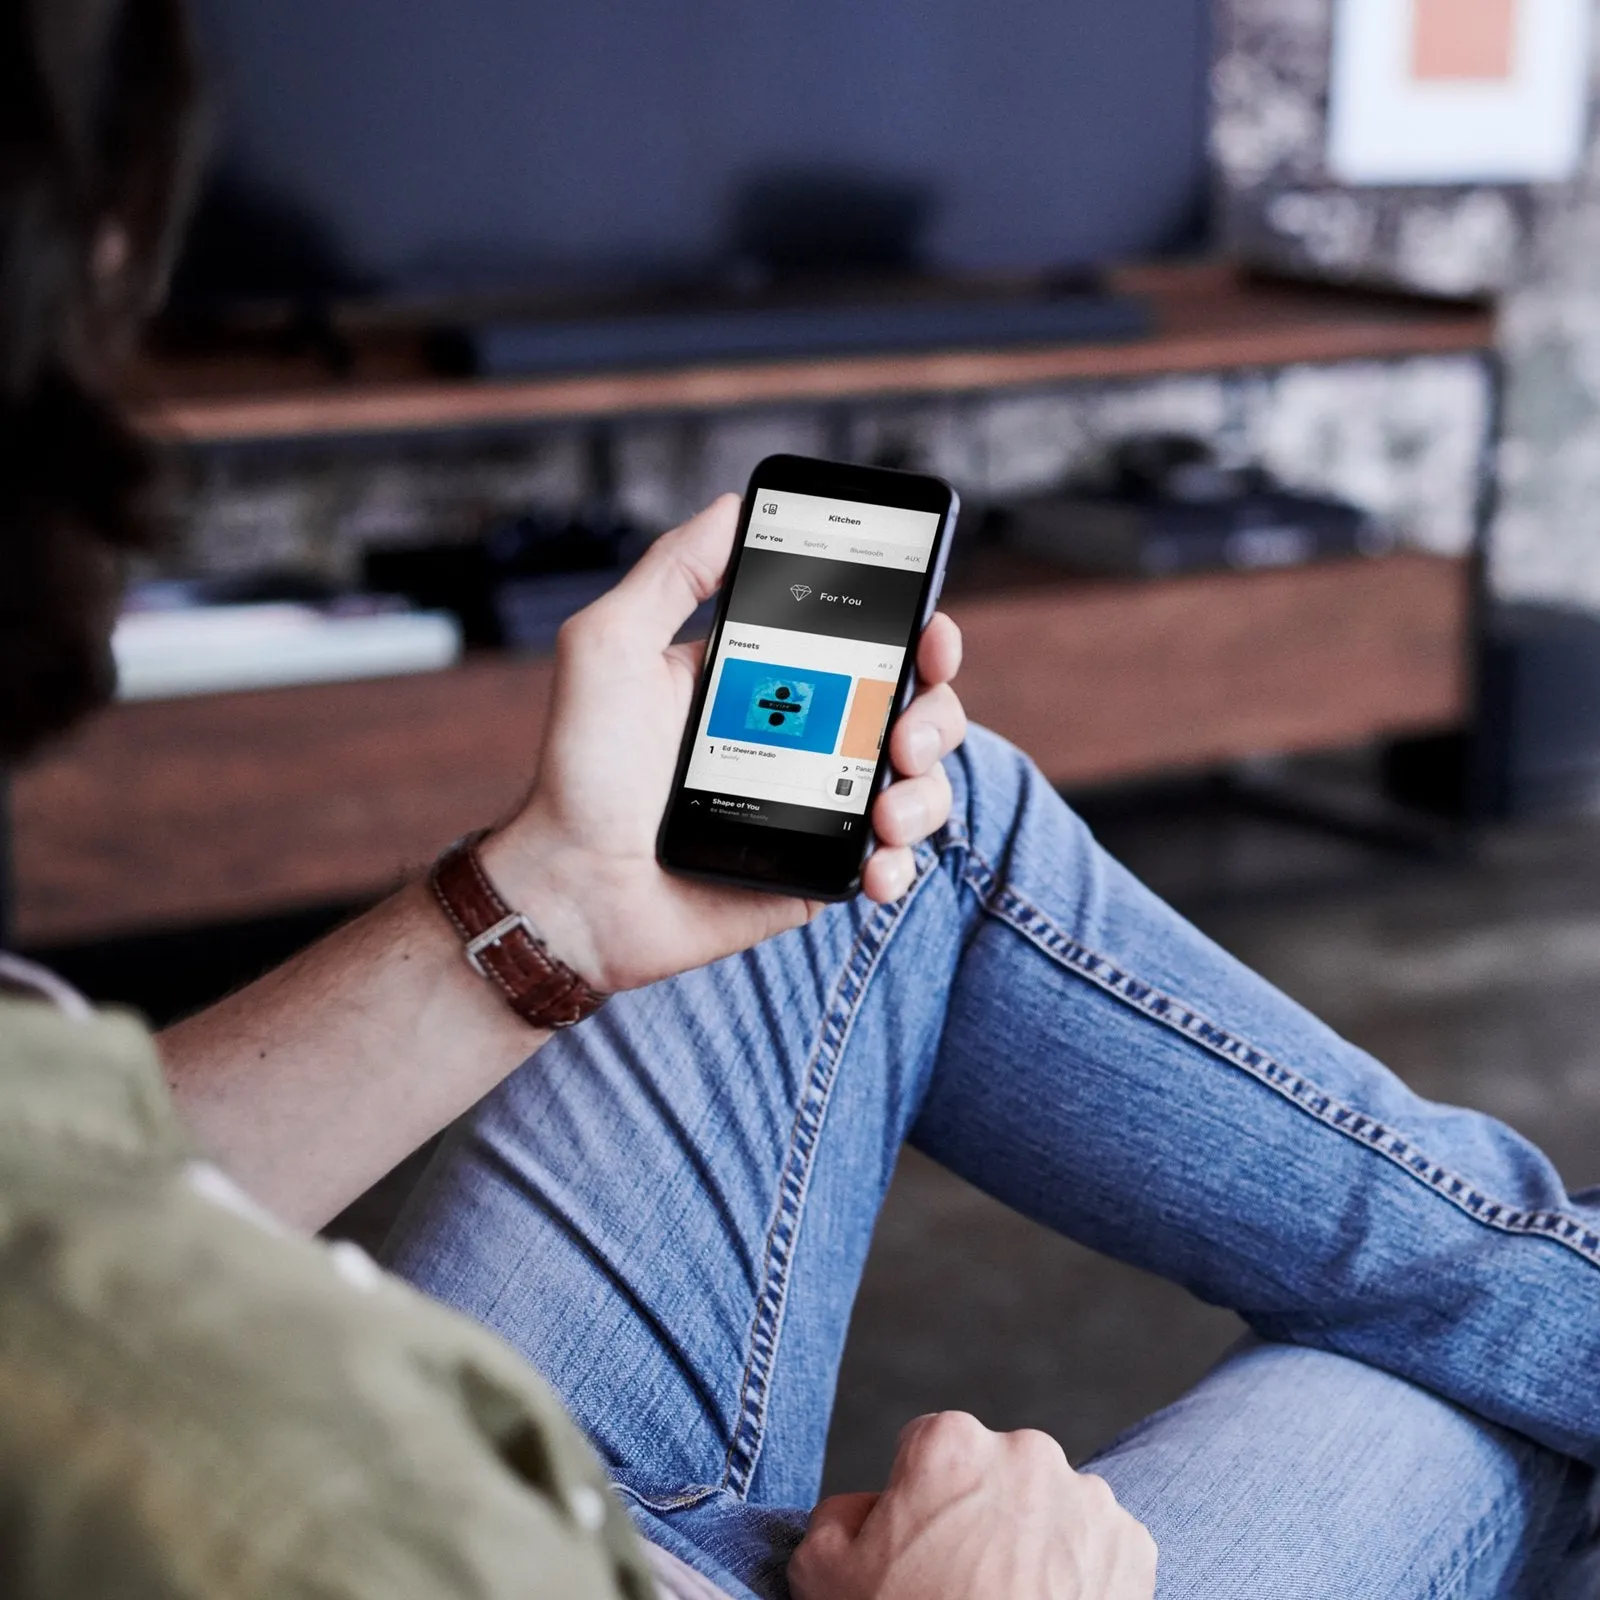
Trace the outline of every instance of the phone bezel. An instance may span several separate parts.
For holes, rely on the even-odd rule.
[[[786,455],[768,456],[753,470],[744,496],[732,558],[724,578],[657,843],[658,862],[676,875],[823,901],[845,901],[860,892],[862,869],[872,846],[871,810],[892,772],[887,731],[872,782],[861,838],[807,834],[779,828],[687,816],[683,799],[688,768],[701,721],[758,490],[777,490],[936,513],[940,518],[894,698],[889,731],[914,690],[917,644],[938,602],[960,500],[953,487],[934,476]]]

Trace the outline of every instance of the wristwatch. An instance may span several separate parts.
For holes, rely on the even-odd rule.
[[[463,943],[467,962],[479,976],[496,987],[516,1016],[538,1029],[567,1029],[593,1014],[609,998],[551,953],[527,917],[507,906],[485,873],[477,848],[490,830],[483,830],[454,843],[436,861],[427,880],[436,899]]]

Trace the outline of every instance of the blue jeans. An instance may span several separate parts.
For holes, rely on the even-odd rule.
[[[737,1596],[783,1594],[782,1564],[816,1495],[841,1348],[880,1203],[905,1140],[1028,1217],[1238,1311],[1258,1336],[1183,1400],[1118,1441],[1094,1465],[1161,1544],[1161,1596],[1223,1600],[1600,1595],[1585,1498],[1600,1460],[1600,1191],[1570,1197],[1539,1151],[1489,1118],[1429,1103],[1205,939],[1112,862],[1028,762],[995,737],[977,731],[948,765],[957,796],[950,824],[921,854],[917,885],[898,905],[848,904],[747,955],[619,999],[511,1077],[454,1131],[395,1230],[391,1265],[425,1290],[497,1330],[546,1374],[603,1455],[646,1532]]]

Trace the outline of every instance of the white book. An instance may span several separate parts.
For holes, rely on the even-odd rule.
[[[120,700],[140,700],[418,673],[446,668],[459,660],[463,643],[458,620],[448,613],[408,612],[334,616],[307,605],[273,603],[130,612],[119,618],[113,637]]]

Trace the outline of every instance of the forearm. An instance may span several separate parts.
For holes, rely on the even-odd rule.
[[[174,1097],[200,1142],[241,1186],[284,1220],[309,1228],[319,1227],[416,1147],[475,1102],[549,1037],[524,1025],[465,962],[460,943],[423,885],[414,884],[249,987],[161,1035],[161,1045]]]
[[[489,1090],[544,1043],[467,964],[455,933],[422,884],[413,886],[254,985],[162,1036],[174,1097],[200,1139],[243,1187],[286,1220],[317,1227]],[[658,540],[614,590],[566,624],[557,646],[555,687],[535,785],[521,810],[483,843],[482,865],[506,904],[527,915],[553,955],[602,993],[637,988],[741,951],[802,923],[817,908],[792,897],[721,888],[668,877],[656,861],[655,843],[700,665],[698,650],[672,641],[686,619],[716,588],[733,542],[739,504],[727,496],[706,513]],[[938,762],[963,738],[964,717],[949,684],[960,661],[959,635],[948,619],[934,618],[918,647],[921,692],[889,736],[897,778],[874,804],[873,825],[879,847],[862,872],[865,893],[879,902],[897,899],[912,884],[915,845],[946,820],[951,791]],[[654,708],[641,724],[638,705]]]

